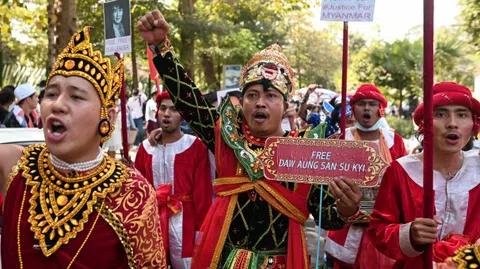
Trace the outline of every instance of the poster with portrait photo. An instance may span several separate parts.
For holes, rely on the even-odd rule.
[[[105,41],[105,55],[112,55],[116,52],[122,54],[131,52],[131,27],[130,4],[130,0],[115,0],[115,1],[104,2],[104,21],[105,29],[104,27]]]

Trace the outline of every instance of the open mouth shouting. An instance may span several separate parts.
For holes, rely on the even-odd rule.
[[[257,111],[253,113],[254,122],[257,124],[261,124],[267,121],[269,114],[265,111]]]
[[[167,127],[171,126],[172,121],[170,120],[172,119],[164,118],[161,122],[162,127],[165,128],[169,128]]]
[[[369,121],[370,123],[371,117],[370,113],[364,113],[362,116],[363,121],[368,123]]]
[[[454,133],[451,133],[446,135],[446,140],[448,144],[453,145],[457,145],[455,144],[459,143],[460,136],[459,135]]]
[[[52,117],[47,120],[46,129],[47,127],[47,138],[49,141],[56,142],[61,142],[64,138],[66,136],[67,130],[66,126],[63,121],[57,118]]]

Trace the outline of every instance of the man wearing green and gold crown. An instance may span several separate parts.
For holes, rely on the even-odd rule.
[[[115,125],[115,108],[123,82],[123,59],[112,67],[108,58],[103,58],[99,51],[94,51],[90,41],[89,28],[85,27],[82,31],[75,33],[67,46],[57,59],[53,69],[48,78],[45,94],[41,107],[41,114],[46,144],[31,145],[25,149],[11,145],[0,145],[0,177],[7,180],[3,210],[1,253],[3,268],[91,268],[105,269],[110,268],[167,268],[154,190],[146,180],[118,161],[103,154],[99,145],[109,139]]]
[[[322,219],[322,229],[341,229],[348,218],[356,215],[361,197],[358,186],[345,179],[338,179],[330,185],[330,192],[321,198],[318,186],[293,183],[267,181],[263,175],[263,166],[257,156],[263,151],[266,139],[270,137],[306,137],[323,136],[322,125],[317,131],[308,128],[285,133],[281,126],[281,120],[288,107],[287,99],[295,84],[294,74],[289,62],[278,45],[273,45],[255,54],[245,67],[239,84],[242,92],[241,104],[235,107],[229,100],[218,110],[204,99],[199,90],[185,72],[175,55],[167,37],[169,26],[160,12],[156,10],[142,17],[138,23],[138,31],[156,55],[153,61],[178,111],[207,146],[215,155],[218,178],[214,182],[215,199],[205,219],[198,236],[192,264],[193,269],[218,268],[286,268],[305,269],[310,268],[303,226],[311,211],[317,217],[319,212],[319,201],[323,198]]]

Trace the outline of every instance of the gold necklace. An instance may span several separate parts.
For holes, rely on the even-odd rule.
[[[25,200],[27,188],[25,186],[25,189],[23,195],[17,225],[17,248],[19,260],[20,269],[23,269],[23,261],[21,251],[21,236],[20,229],[23,211],[23,207]],[[99,211],[98,212],[93,224],[89,231],[89,232],[79,248],[67,267],[66,269],[69,269],[73,264],[73,263],[83,248],[85,244],[89,238],[94,228],[95,227],[100,215],[100,213],[103,209],[105,200],[103,200]]]
[[[111,158],[105,157],[101,165],[93,171],[85,175],[64,176],[51,165],[48,151],[45,145],[34,145],[26,149],[20,167],[23,171],[22,176],[26,178],[26,185],[31,187],[32,196],[29,200],[30,206],[28,210],[29,214],[28,221],[34,234],[34,238],[39,241],[39,245],[44,255],[48,257],[56,251],[61,245],[66,244],[85,228],[84,226],[97,203],[108,195],[119,189],[126,180],[127,175],[125,166]]]

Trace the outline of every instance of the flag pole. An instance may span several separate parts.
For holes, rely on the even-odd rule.
[[[340,125],[341,135],[340,139],[344,139],[345,137],[346,121],[346,109],[347,83],[348,61],[348,21],[344,21],[343,38],[343,46],[342,69],[342,92],[341,96],[342,100],[341,105],[341,116]]]
[[[122,86],[120,94],[121,106],[121,116],[122,136],[123,154],[123,158],[126,160],[130,161],[129,153],[128,136],[127,129],[126,100],[126,95],[125,80],[123,76],[122,81]],[[119,53],[115,53],[115,55],[119,61],[121,58]]]
[[[434,78],[434,23],[434,0],[424,0],[424,67],[423,71],[424,79],[424,138],[423,142],[424,152],[424,180],[423,184],[424,192],[424,218],[433,218],[434,208],[433,174],[433,113],[432,90]],[[423,268],[430,269],[433,267],[432,250],[432,246],[428,245],[423,255]]]

